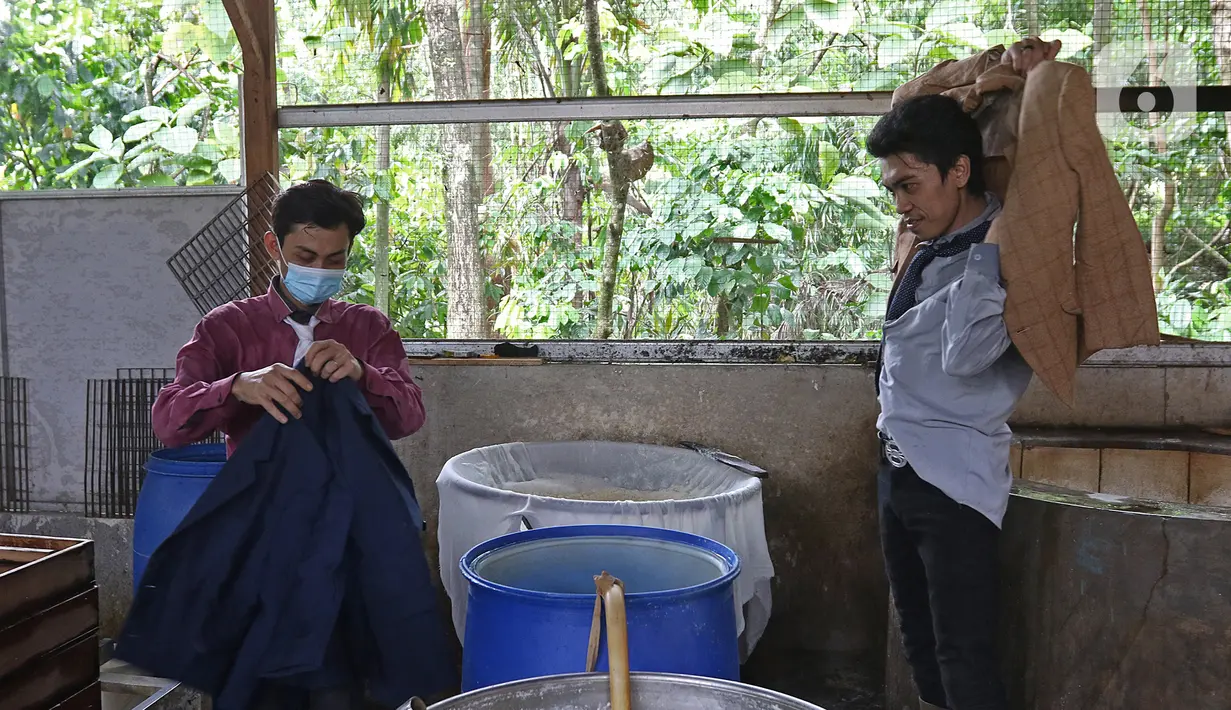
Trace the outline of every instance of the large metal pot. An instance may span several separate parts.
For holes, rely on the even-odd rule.
[[[701,677],[654,673],[631,673],[631,705],[636,710],[825,710],[817,706],[779,693],[740,683]],[[609,683],[606,673],[558,675],[511,682],[466,693],[430,706],[430,710],[603,710],[609,707]],[[408,704],[399,710],[411,710],[412,706]]]

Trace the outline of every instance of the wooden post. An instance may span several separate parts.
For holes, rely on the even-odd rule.
[[[241,84],[241,107],[245,188],[252,188],[268,173],[276,178],[279,173],[280,158],[278,149],[276,24],[274,0],[222,0],[240,44],[244,68]],[[253,267],[264,262],[263,229],[258,226],[249,226],[249,241]],[[262,295],[269,286],[263,269],[251,268],[251,295]]]

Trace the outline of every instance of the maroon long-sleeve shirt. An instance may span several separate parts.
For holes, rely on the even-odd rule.
[[[178,353],[175,380],[160,391],[152,410],[154,434],[168,447],[177,447],[197,442],[218,429],[226,435],[229,456],[265,411],[260,407],[243,404],[230,395],[232,383],[239,373],[262,369],[276,363],[292,365],[299,337],[285,320],[292,312],[273,285],[265,295],[226,304],[208,313],[195,329],[193,337]],[[358,384],[387,435],[394,440],[410,435],[423,425],[425,416],[420,389],[413,381],[401,340],[386,317],[373,307],[328,300],[315,312],[319,321],[312,335],[316,341],[333,339],[342,344],[362,363],[364,373]]]

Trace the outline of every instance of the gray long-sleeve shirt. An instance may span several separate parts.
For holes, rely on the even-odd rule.
[[[918,475],[961,504],[974,508],[1000,527],[1006,509],[1011,486],[1009,455],[1012,437],[1007,421],[1028,386],[1033,373],[1012,345],[1003,317],[1005,293],[1000,281],[998,245],[977,244],[955,257],[938,257],[922,271],[922,282],[916,293],[917,304],[900,317],[885,324],[879,397],[881,406],[878,428],[895,442]],[[977,220],[937,240],[939,244],[999,214],[1000,206],[992,196],[987,209]]]

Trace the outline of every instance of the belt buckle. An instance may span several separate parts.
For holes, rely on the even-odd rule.
[[[887,435],[878,431],[878,436],[882,442],[885,457],[892,467],[900,469],[904,468],[908,465],[908,461],[895,441]]]

